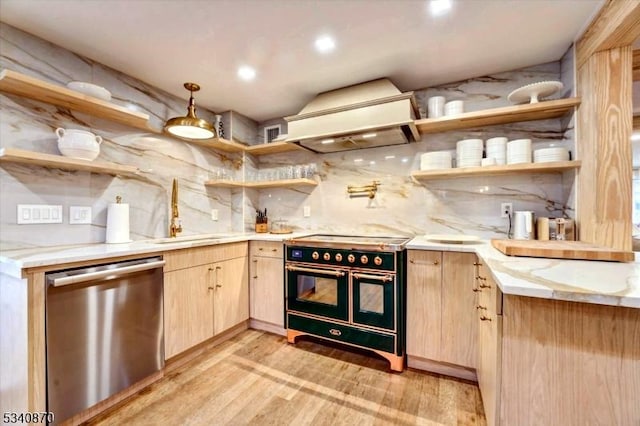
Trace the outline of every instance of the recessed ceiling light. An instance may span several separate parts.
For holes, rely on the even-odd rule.
[[[237,75],[242,79],[246,81],[250,81],[254,79],[256,75],[256,71],[252,67],[246,66],[241,66],[238,70]]]
[[[357,163],[362,162],[363,160],[362,158],[359,158],[352,160]]]
[[[375,138],[377,134],[375,133],[367,133],[362,135],[362,138],[367,139],[371,138]]]
[[[329,144],[334,143],[334,139],[326,139],[321,141],[322,144]]]
[[[315,41],[315,46],[316,50],[320,53],[327,53],[333,51],[335,48],[335,41],[332,37],[327,35],[319,36]]]
[[[433,16],[440,16],[445,14],[451,10],[452,4],[452,0],[429,0],[429,10]]]
[[[375,165],[376,163],[376,162],[372,160],[372,161],[369,162],[370,165]]]
[[[394,159],[395,159],[395,155],[387,155],[386,157],[385,155],[385,160]]]

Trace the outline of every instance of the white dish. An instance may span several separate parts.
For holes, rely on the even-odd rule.
[[[100,86],[93,84],[85,82],[75,81],[67,83],[67,87],[72,90],[106,101],[110,101],[112,97],[111,93],[106,89]]]
[[[430,241],[434,241],[446,243],[454,243],[459,244],[467,242],[474,242],[480,240],[480,237],[471,235],[458,235],[436,234],[428,234],[423,237]]]
[[[563,88],[563,83],[559,81],[542,81],[544,82],[533,83],[522,87],[511,92],[508,96],[509,101],[517,104],[524,103],[538,103],[539,99],[550,96]]]

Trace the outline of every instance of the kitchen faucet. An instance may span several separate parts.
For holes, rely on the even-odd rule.
[[[178,186],[177,179],[173,178],[173,182],[171,200],[171,219],[169,229],[169,236],[173,238],[177,236],[177,234],[182,232],[181,220],[179,219],[178,202]]]

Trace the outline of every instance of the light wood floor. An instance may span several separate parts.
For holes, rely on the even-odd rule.
[[[478,387],[474,384],[409,369],[400,374],[388,372],[388,363],[380,358],[341,347],[334,347],[302,339],[290,346],[283,337],[254,330],[248,330],[166,376],[113,410],[92,421],[95,425],[245,425],[380,425],[387,424],[410,425],[486,425]]]

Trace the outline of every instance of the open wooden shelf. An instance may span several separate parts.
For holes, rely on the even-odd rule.
[[[313,179],[301,178],[299,179],[289,179],[268,181],[244,182],[224,180],[210,180],[205,182],[205,186],[228,188],[250,188],[259,189],[283,187],[315,186],[319,183]]]
[[[497,125],[519,122],[558,118],[568,113],[571,109],[580,104],[580,98],[568,98],[555,100],[544,101],[533,104],[527,104],[496,108],[486,110],[464,113],[453,116],[434,118],[421,119],[415,121],[416,126],[421,134],[435,133],[454,130]]]
[[[148,123],[149,115],[131,110],[75,91],[6,69],[0,71],[0,90],[5,92],[86,113],[135,128],[157,133],[158,129],[152,129]]]
[[[411,173],[412,177],[419,180],[435,180],[457,178],[483,176],[497,176],[513,174],[538,173],[552,173],[565,171],[580,168],[581,161],[561,161],[563,162],[531,163],[478,167],[459,168],[435,170],[415,171]]]
[[[166,135],[177,139],[185,142],[190,143],[209,148],[211,148],[226,152],[241,152],[245,150],[246,146],[242,144],[222,138],[217,138],[201,140],[197,140],[185,139],[181,138],[171,135]]]
[[[0,162],[13,163],[19,163],[60,169],[70,171],[87,171],[97,173],[115,175],[135,175],[140,171],[137,167],[121,165],[107,162],[82,160],[56,155],[35,152],[11,148],[0,148]]]
[[[304,149],[295,144],[282,141],[274,142],[249,146],[245,148],[245,151],[250,154],[257,155],[262,155],[271,154],[294,151]]]

